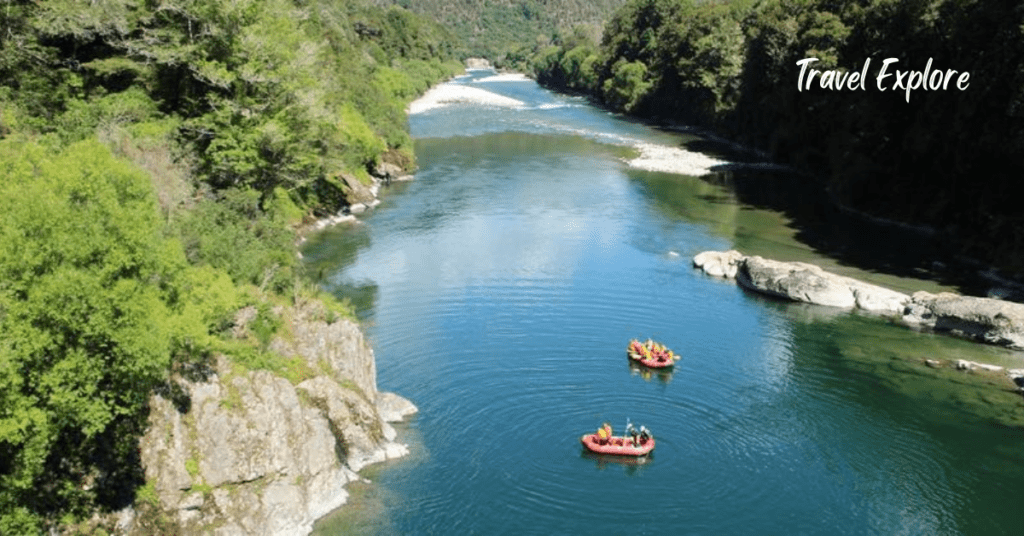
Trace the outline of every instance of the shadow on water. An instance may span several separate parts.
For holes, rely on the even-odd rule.
[[[944,475],[944,483],[931,491],[932,501],[923,508],[945,518],[963,534],[1019,534],[1023,526],[1019,516],[976,516],[980,510],[1013,512],[1019,508],[1019,499],[1024,493],[1024,455],[1019,446],[1024,437],[1024,400],[1002,373],[960,372],[947,364],[956,359],[984,359],[983,354],[1005,354],[1012,359],[1011,352],[898,328],[879,331],[873,318],[850,314],[826,321],[835,324],[834,329],[821,329],[821,320],[792,323],[793,366],[801,373],[789,376],[794,381],[820,393],[819,403],[828,408],[829,419],[804,419],[801,433],[826,446],[840,437],[860,446],[848,456],[853,471],[868,476],[881,465],[904,477],[895,480],[928,482],[927,475]],[[908,428],[918,431],[895,443],[886,429]],[[944,362],[944,366],[934,368],[925,364],[925,358]],[[781,397],[780,405],[801,404]]]
[[[356,263],[361,252],[368,250],[371,245],[370,231],[363,225],[345,224],[313,235],[303,247],[304,267],[312,280],[331,292],[336,298],[349,300],[357,313],[372,311],[375,306],[379,290],[377,284],[372,281],[355,282],[339,279],[344,269]]]
[[[1024,401],[1003,373],[959,372],[951,364],[958,359],[1019,365],[1020,353],[881,323],[874,314],[835,313],[835,309],[781,301],[754,294],[749,295],[771,317],[782,319],[777,343],[763,346],[746,375],[752,382],[735,396],[748,401],[742,416],[730,421],[745,432],[736,440],[784,444],[812,453],[837,478],[834,485],[857,488],[856,498],[878,512],[874,524],[883,533],[895,533],[894,527],[909,527],[906,533],[979,534],[1021,534],[1024,518],[990,513],[1019,511],[1019,497],[1024,496],[1024,453],[1019,446],[1024,437]],[[876,505],[903,500],[907,508],[896,514]],[[925,359],[937,361],[941,366],[928,366]],[[906,500],[919,494],[928,500]]]
[[[812,178],[781,166],[759,162],[760,156],[725,142],[696,139],[683,143],[688,150],[704,152],[734,163],[718,166],[700,179],[707,187],[693,184],[681,185],[680,176],[632,171],[633,176],[643,179],[657,206],[686,218],[709,221],[717,232],[735,240],[735,247],[745,254],[771,254],[757,240],[777,241],[775,237],[761,235],[761,228],[770,229],[770,224],[760,225],[752,219],[764,216],[740,215],[736,212],[761,209],[779,213],[782,224],[792,230],[791,239],[822,257],[830,257],[836,264],[867,272],[899,278],[909,278],[933,282],[969,295],[986,295],[997,284],[981,275],[979,264],[957,256],[950,246],[951,241],[939,231],[875,219],[839,208]],[[1002,289],[1003,298],[1019,300],[1024,297],[1023,291]],[[800,258],[783,258],[778,260],[815,260]]]
[[[788,217],[796,232],[796,239],[824,255],[836,258],[839,262],[871,271],[877,271],[901,277],[932,279],[951,286],[971,287],[975,284],[964,277],[962,271],[943,269],[952,263],[952,256],[932,231],[869,220],[839,209],[809,179],[785,170],[738,166],[731,169],[718,170],[703,178],[711,183],[728,186],[735,192],[740,202],[757,207],[780,211]]]
[[[916,332],[897,325],[889,325],[880,330],[876,317],[865,314],[844,314],[828,319],[810,318],[790,323],[794,351],[793,364],[805,370],[823,370],[829,372],[820,376],[830,383],[815,386],[821,391],[850,398],[844,405],[855,404],[886,414],[893,420],[912,418],[939,426],[995,426],[1024,440],[1024,400],[1004,372],[958,371],[952,364],[960,359],[1012,366],[1020,364],[1020,353],[929,333]],[[788,309],[789,303],[769,304],[765,305]],[[926,359],[939,365],[928,366]],[[912,417],[906,408],[914,408]],[[1024,452],[1019,460],[1024,464]]]
[[[359,283],[343,282],[330,284],[325,286],[336,298],[349,301],[355,310],[360,321],[365,324],[367,321],[367,314],[375,309],[379,291],[379,287],[371,281],[366,281]]]
[[[631,376],[639,376],[645,381],[649,382],[655,379],[664,385],[670,384],[673,374],[673,369],[656,369],[648,367],[629,359],[628,364]]]
[[[355,263],[361,251],[369,249],[372,244],[370,231],[365,225],[357,224],[343,224],[312,235],[302,248],[304,268],[312,277],[315,281],[322,282],[331,275],[339,272]]]
[[[641,468],[653,464],[654,460],[654,454],[653,452],[644,456],[621,456],[596,453],[588,450],[584,447],[581,447],[581,458],[593,461],[599,470],[604,470],[610,466],[621,466],[625,468],[625,474],[629,476],[633,476],[640,473]]]

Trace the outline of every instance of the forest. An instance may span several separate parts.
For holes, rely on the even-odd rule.
[[[1024,86],[1024,7],[1019,2],[967,0],[765,0],[757,1],[631,0],[612,15],[599,42],[583,31],[565,32],[554,45],[529,47],[521,53],[541,85],[584,94],[608,108],[666,125],[684,125],[722,136],[766,153],[772,160],[798,168],[839,207],[859,213],[931,229],[958,255],[988,263],[1018,275],[1024,272],[1024,215],[1013,193],[1024,169]],[[801,60],[816,59],[809,67],[838,77],[864,74],[863,89],[823,87],[819,79],[800,85]],[[923,90],[920,81],[926,68],[970,74],[965,89]],[[901,88],[896,87],[895,70],[905,70]],[[917,90],[902,89],[916,78]]]
[[[146,423],[149,395],[174,391],[174,381],[204,368],[215,353],[229,356],[238,367],[271,370],[297,382],[313,372],[268,352],[267,343],[282,323],[273,306],[315,297],[328,303],[332,316],[352,316],[350,307],[318,292],[297,262],[296,228],[323,214],[335,214],[346,202],[346,178],[368,183],[372,171],[384,161],[410,170],[415,162],[404,111],[408,102],[433,84],[463,69],[453,53],[458,43],[446,29],[398,7],[380,8],[355,0],[94,0],[7,0],[0,7],[0,393],[0,534],[33,534],[57,530],[72,531],[95,512],[124,508],[145,490],[137,443]],[[258,308],[253,334],[242,340],[228,335],[235,312],[248,305]]]
[[[318,292],[296,257],[296,228],[345,206],[351,180],[366,183],[383,162],[409,170],[416,165],[404,112],[406,104],[433,84],[462,70],[460,60],[475,54],[528,69],[547,87],[586,94],[604,107],[662,124],[701,128],[747,145],[802,171],[842,206],[879,217],[934,227],[962,253],[1019,273],[1024,269],[1024,218],[1013,192],[1024,167],[1024,6],[1006,0],[738,0],[730,2],[679,0],[436,2],[342,0],[4,0],[0,13],[0,534],[30,534],[74,529],[95,512],[124,508],[146,490],[137,450],[150,394],[173,392],[175,379],[202,369],[215,353],[227,355],[242,368],[269,369],[297,381],[312,372],[269,353],[267,343],[281,325],[274,306],[314,297],[328,303],[332,316],[352,316],[350,307]],[[889,57],[902,69],[953,69],[971,74],[964,90],[877,91],[870,86]],[[800,60],[816,58],[813,69],[849,76],[870,61],[864,91],[799,86]],[[251,337],[229,337],[234,313],[248,305],[259,310]]]
[[[463,55],[489,58],[495,65],[506,66],[520,58],[514,54],[522,49],[523,45],[548,44],[564,29],[583,28],[595,39],[599,38],[602,26],[614,10],[624,4],[626,0],[477,0],[457,2],[446,0],[374,0],[380,6],[398,5],[439,22],[451,31],[458,39]]]

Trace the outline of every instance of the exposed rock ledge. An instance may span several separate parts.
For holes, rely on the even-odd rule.
[[[184,392],[169,398],[153,396],[149,430],[140,443],[147,481],[154,484],[159,505],[151,505],[150,512],[138,517],[128,532],[234,535],[308,535],[315,521],[347,501],[346,483],[360,479],[357,473],[363,466],[408,454],[407,446],[394,442],[397,433],[387,422],[396,422],[417,410],[410,402],[394,394],[377,391],[374,357],[356,324],[343,319],[328,325],[318,302],[293,312],[293,341],[274,340],[271,350],[305,361],[321,374],[296,384],[266,371],[241,371],[222,356],[205,380],[180,382]]]
[[[398,165],[388,162],[383,162],[373,168],[370,178],[370,185],[364,185],[358,178],[351,174],[345,173],[340,174],[338,178],[346,197],[347,204],[339,208],[336,213],[317,219],[298,228],[299,244],[305,241],[305,235],[311,232],[316,232],[343,223],[358,223],[357,215],[374,208],[380,204],[379,195],[382,187],[397,182],[406,182],[414,180],[414,176]]]
[[[891,315],[910,325],[925,327],[978,341],[1020,350],[1024,348],[1024,305],[995,299],[964,296],[952,293],[934,294],[922,291],[909,295],[827,272],[816,266],[800,262],[782,262],[765,259],[759,256],[745,256],[733,250],[725,252],[707,251],[694,256],[694,265],[710,275],[734,279],[745,288],[769,295],[802,302],[838,307],[855,308]]]

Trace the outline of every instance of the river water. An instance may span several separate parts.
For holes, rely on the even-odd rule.
[[[696,138],[641,126],[529,82],[477,71],[452,83],[520,101],[478,99],[429,107],[409,117],[420,168],[412,182],[391,186],[380,206],[357,225],[333,228],[309,240],[304,250],[308,268],[319,274],[324,287],[355,304],[376,353],[380,389],[399,393],[417,403],[420,413],[397,428],[411,456],[363,470],[371,484],[352,484],[349,504],[317,524],[317,534],[740,534],[1024,534],[1024,402],[1002,382],[924,366],[923,359],[967,359],[1023,367],[1021,354],[903,328],[878,317],[766,299],[691,269],[692,255],[704,250],[734,248],[783,260],[805,260],[900,290],[941,290],[948,287],[877,266],[856,266],[838,252],[868,231],[849,228],[850,242],[806,240],[812,232],[794,225],[786,213],[743,203],[732,189],[693,177],[634,169],[624,163],[641,143],[677,147]],[[582,450],[578,438],[608,420],[619,433],[628,420],[651,428],[658,441],[654,454],[640,461],[593,456]],[[624,352],[629,339],[652,337],[683,356],[673,372],[661,373],[631,368]],[[895,250],[917,251],[909,241]]]

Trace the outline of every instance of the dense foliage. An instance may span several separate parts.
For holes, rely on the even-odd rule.
[[[152,389],[166,377],[173,355],[190,344],[204,344],[203,314],[185,315],[184,303],[191,287],[181,248],[162,238],[160,221],[147,176],[114,158],[107,148],[94,141],[78,143],[56,153],[31,142],[6,140],[0,143],[0,162],[5,180],[0,185],[0,380],[0,531],[6,534],[32,534],[39,512],[87,513],[94,500],[114,500],[138,480],[130,439],[142,431],[144,402]]]
[[[524,45],[532,45],[538,42],[547,44],[563,30],[580,27],[590,29],[594,35],[599,34],[599,28],[614,10],[627,0],[479,0],[455,2],[447,0],[375,0],[378,5],[399,5],[439,21],[457,35],[465,47],[464,53],[469,56],[489,58],[499,64],[510,65],[522,58],[521,51]]]
[[[33,534],[88,518],[95,510],[129,505],[142,479],[137,441],[145,426],[149,395],[171,387],[175,375],[199,371],[214,351],[231,355],[243,366],[270,368],[298,378],[302,372],[267,352],[267,342],[282,323],[272,317],[270,303],[309,298],[314,291],[301,281],[292,226],[317,213],[337,211],[347,200],[338,178],[343,172],[365,180],[382,159],[407,168],[413,162],[404,109],[407,103],[431,84],[459,70],[452,38],[445,30],[398,7],[383,10],[351,0],[97,0],[11,0],[0,6],[0,341],[0,534]],[[249,340],[229,337],[234,313],[248,304],[260,308]],[[346,314],[342,305],[328,300],[333,314]]]
[[[931,225],[954,240],[960,251],[1018,271],[1024,269],[1024,219],[1011,193],[1024,170],[1024,162],[1018,157],[1024,146],[1024,51],[1021,47],[1024,9],[1018,2],[967,0],[859,0],[851,3],[822,0],[777,0],[718,2],[686,0],[633,0],[616,12],[606,26],[601,43],[569,38],[561,46],[534,48],[533,65],[538,81],[548,86],[587,93],[611,108],[663,121],[711,128],[811,172],[838,202],[858,210],[898,220]],[[970,85],[964,90],[915,90],[909,96],[901,89],[878,90],[875,79],[884,59],[899,59],[889,69],[922,71],[930,58],[932,69],[970,71]],[[859,72],[867,59],[871,60],[864,89],[823,89],[817,79],[811,88],[798,91],[799,59],[818,58],[813,69]]]

